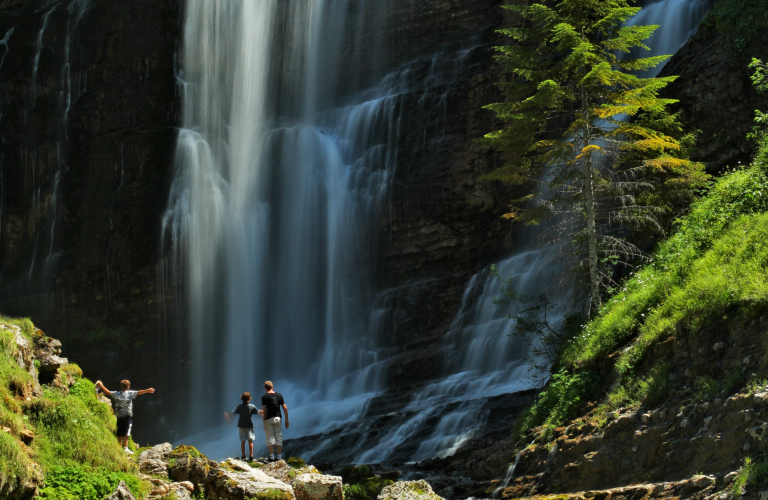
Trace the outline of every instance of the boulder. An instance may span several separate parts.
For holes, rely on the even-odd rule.
[[[255,469],[240,461],[230,459],[222,463],[217,470],[211,472],[205,487],[206,500],[295,500],[294,490],[291,486],[264,473],[259,469]]]
[[[417,481],[408,481],[398,482],[384,488],[378,496],[378,500],[444,500],[434,492],[428,482],[421,480]]]
[[[205,483],[211,471],[216,469],[220,466],[217,462],[210,460],[193,447],[182,445],[173,450],[169,456],[168,465],[168,473],[170,478],[178,482],[188,482],[193,485],[193,490],[199,490]]]
[[[34,338],[34,356],[40,363],[40,369],[44,372],[54,373],[61,367],[68,364],[68,360],[59,356],[62,348],[61,342],[55,339],[48,337],[43,334]]]
[[[320,471],[313,466],[307,466],[300,468],[296,468],[292,467],[282,460],[267,464],[258,470],[271,477],[279,480],[287,484],[290,484],[294,478],[302,474],[320,474]]]
[[[140,471],[145,474],[167,478],[168,476],[168,467],[170,455],[173,449],[171,443],[165,443],[155,446],[141,453],[138,458],[138,463]]]
[[[167,496],[173,495],[176,500],[191,500],[192,498],[191,494],[194,489],[193,485],[188,482],[183,482],[181,483],[174,483],[169,486],[169,491]]]
[[[121,481],[114,492],[112,494],[105,497],[104,500],[136,500],[136,499],[127,487],[123,481]]]
[[[340,476],[334,476],[319,474],[307,473],[309,474],[301,474],[294,478],[291,483],[297,500],[344,500],[343,492],[342,479]]]

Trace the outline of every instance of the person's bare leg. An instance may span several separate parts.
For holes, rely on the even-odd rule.
[[[272,445],[268,445],[268,449],[270,456],[274,455],[274,450]]]
[[[282,447],[281,445],[277,445],[276,448],[277,454],[280,455],[282,454]]]
[[[249,441],[248,443],[249,443],[250,458],[253,458],[253,445],[254,447],[253,441]]]
[[[245,441],[241,441],[241,456],[245,457]]]

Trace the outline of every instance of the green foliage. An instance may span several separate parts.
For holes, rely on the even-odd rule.
[[[387,486],[394,484],[394,481],[382,478],[378,476],[374,476],[363,479],[360,483],[354,484],[345,484],[343,487],[344,498],[347,500],[372,500],[376,499],[383,489]]]
[[[644,42],[659,26],[625,26],[626,21],[639,13],[640,7],[631,7],[627,0],[556,0],[548,4],[503,6],[520,17],[519,26],[499,31],[513,40],[512,45],[499,47],[497,61],[513,76],[512,81],[500,84],[507,101],[487,106],[506,126],[485,136],[490,143],[510,154],[510,162],[483,179],[536,186],[532,194],[515,202],[517,207],[507,218],[522,217],[527,223],[537,223],[556,214],[566,219],[557,226],[562,238],[574,247],[577,261],[572,267],[586,273],[592,312],[600,308],[603,289],[612,285],[612,266],[620,259],[636,259],[643,255],[620,234],[628,227],[661,230],[655,214],[676,204],[665,200],[658,207],[659,195],[648,194],[656,184],[664,187],[663,192],[685,192],[686,202],[692,189],[703,185],[708,180],[702,165],[688,160],[686,154],[692,137],[684,135],[677,116],[669,113],[666,108],[677,101],[659,97],[660,92],[677,77],[643,78],[634,74],[654,67],[669,57],[621,58],[635,49],[648,49]],[[555,123],[563,124],[564,130],[550,130]]]
[[[725,375],[724,377],[718,379],[714,379],[710,377],[701,377],[696,380],[696,391],[694,395],[694,400],[698,403],[714,399],[718,397],[727,397],[739,390],[744,384],[744,379],[743,375],[739,370]]]
[[[549,385],[546,390],[541,393],[534,404],[525,412],[519,416],[512,434],[515,439],[521,437],[523,432],[534,427],[543,426],[543,439],[549,439],[555,429],[575,417],[582,403],[586,402],[596,394],[599,389],[599,380],[596,373],[587,371],[572,374],[562,369],[560,372],[553,374]]]
[[[760,213],[768,211],[768,178],[764,165],[756,164],[747,170],[733,171],[712,184],[705,197],[694,205],[690,214],[678,222],[678,232],[662,244],[651,262],[628,280],[623,287],[605,306],[598,316],[568,345],[563,354],[563,362],[571,367],[592,366],[635,336],[640,339],[628,352],[623,354],[618,364],[620,373],[629,371],[657,341],[666,339],[677,330],[692,331],[722,317],[728,309],[747,302],[755,304],[763,300],[761,258],[766,220]]]
[[[729,493],[736,497],[740,496],[743,492],[745,486],[756,484],[768,478],[768,460],[756,462],[749,457],[745,458],[742,466],[739,470],[737,475],[729,489]]]
[[[710,185],[703,198],[694,204],[690,213],[677,222],[678,232],[660,245],[651,262],[630,278],[622,288],[564,349],[560,361],[560,382],[549,386],[531,409],[516,425],[518,435],[545,422],[551,425],[561,425],[566,421],[560,408],[570,405],[572,396],[564,389],[567,380],[589,374],[609,355],[631,342],[630,348],[623,348],[617,357],[616,371],[622,382],[610,391],[603,405],[606,412],[627,406],[659,403],[671,385],[667,370],[661,365],[642,374],[641,369],[654,345],[674,335],[693,334],[700,328],[722,320],[735,310],[756,311],[768,305],[768,201],[768,165],[760,159],[747,169],[731,171]],[[702,397],[733,392],[743,381],[734,375],[719,381],[702,381],[699,391]]]
[[[46,486],[41,492],[40,498],[47,500],[100,500],[113,492],[122,480],[135,496],[142,499],[148,492],[148,486],[143,483],[134,475],[112,471],[102,468],[91,468],[79,466],[54,466],[47,472],[45,480]]]
[[[107,405],[100,402],[96,397],[93,384],[85,379],[78,379],[68,395],[58,390],[45,387],[43,397],[33,400],[25,405],[25,412],[37,428],[38,436],[34,442],[34,448],[37,453],[40,464],[46,469],[65,463],[81,464],[92,467],[102,467],[112,471],[126,471],[131,467],[113,434],[115,427],[115,421]]]
[[[763,112],[757,109],[755,112],[755,125],[748,134],[748,138],[754,141],[757,145],[757,155],[758,161],[768,162],[768,112]],[[768,65],[757,59],[753,59],[749,67],[755,71],[751,78],[754,86],[758,92],[764,92],[768,91]]]
[[[34,475],[33,462],[22,446],[21,442],[10,434],[0,431],[0,490],[10,487],[12,488],[24,483]]]
[[[61,367],[59,370],[65,374],[71,375],[75,379],[83,377],[83,371],[78,365],[73,363],[69,363]]]
[[[768,11],[763,3],[752,0],[720,0],[715,2],[709,14],[702,23],[702,29],[713,29],[733,42],[737,48],[744,49],[748,41],[758,41],[762,31],[768,27]]]
[[[10,433],[0,432],[0,491],[26,482],[45,472],[46,487],[41,497],[59,500],[101,498],[112,491],[120,480],[125,481],[134,492],[141,497],[147,493],[113,435],[114,418],[108,406],[97,400],[92,382],[82,378],[82,372],[76,364],[66,365],[60,369],[62,373],[71,375],[76,381],[68,395],[61,390],[45,387],[42,397],[27,398],[32,392],[35,380],[16,363],[17,348],[15,335],[10,329],[0,328],[0,426],[10,428]],[[0,325],[17,325],[28,338],[41,334],[28,319],[0,318]],[[23,431],[32,431],[35,436],[30,448],[23,445],[19,437]]]

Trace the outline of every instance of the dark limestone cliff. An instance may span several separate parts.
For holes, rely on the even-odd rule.
[[[183,0],[142,0],[126,3],[98,0],[0,1],[0,35],[11,33],[0,46],[0,126],[2,218],[0,236],[0,309],[6,314],[32,316],[42,328],[65,341],[67,353],[98,379],[130,378],[136,386],[154,385],[159,395],[138,417],[160,421],[184,394],[176,382],[185,374],[187,337],[184,283],[166,283],[160,254],[161,221],[173,175],[173,161],[181,98],[175,72],[182,25]],[[392,380],[409,371],[410,361],[423,357],[420,348],[434,345],[459,307],[460,293],[472,272],[502,254],[510,246],[510,227],[498,217],[504,211],[500,186],[479,186],[476,178],[494,167],[498,157],[476,142],[492,127],[492,114],[480,108],[500,98],[493,84],[500,77],[490,58],[501,18],[498,0],[447,0],[415,3],[403,0],[390,4],[364,44],[347,50],[366,50],[367,44],[384,44],[386,54],[370,75],[356,75],[358,85],[365,85],[406,62],[423,67],[436,52],[464,50],[465,66],[455,80],[405,96],[402,139],[393,190],[380,222],[379,288],[401,287],[391,297],[409,298],[395,307],[396,345],[407,358],[392,364]],[[427,378],[435,374],[425,362],[415,378]],[[160,437],[165,431],[161,423],[154,431]],[[139,439],[155,439],[154,435],[140,434]],[[440,361],[432,357],[433,369]]]
[[[188,365],[184,283],[167,283],[160,264],[160,226],[171,183],[181,96],[175,74],[184,0],[134,0],[126,3],[103,0],[0,0],[0,113],[0,312],[31,317],[46,331],[65,341],[66,353],[97,379],[131,378],[135,386],[156,386],[159,396],[140,410],[157,422],[170,421],[186,393],[178,387]],[[384,19],[374,19],[362,44],[345,50],[368,50],[373,43],[387,46],[380,61],[365,76],[348,67],[350,88],[372,84],[385,73],[407,63],[424,72],[436,52],[461,54],[463,67],[451,81],[404,96],[399,153],[391,190],[379,221],[376,284],[391,311],[391,342],[398,352],[388,367],[389,383],[422,382],[438,374],[442,363],[436,347],[460,307],[461,294],[473,272],[507,255],[515,243],[515,227],[501,219],[509,193],[502,185],[477,182],[481,175],[497,167],[503,159],[478,141],[494,124],[494,116],[482,106],[502,99],[494,83],[505,78],[493,64],[493,46],[505,41],[494,32],[505,22],[500,0],[390,1]],[[666,72],[682,75],[670,91],[680,99],[686,125],[703,130],[699,158],[717,167],[719,159],[745,156],[744,128],[749,126],[756,101],[748,85],[746,65],[751,52],[736,52],[714,34],[699,34],[668,64]],[[142,440],[169,438],[161,422],[153,433],[139,435]],[[723,84],[722,74],[735,74],[733,84]]]
[[[670,61],[663,70],[661,76],[678,75],[679,79],[667,88],[666,95],[681,101],[675,108],[681,112],[681,121],[687,129],[701,131],[692,159],[706,163],[708,171],[715,172],[727,166],[736,166],[738,162],[747,163],[753,148],[745,137],[752,125],[756,109],[765,109],[766,99],[755,91],[750,80],[751,73],[748,66],[753,57],[768,60],[768,46],[759,39],[738,47],[731,38],[717,32],[713,27],[703,26]]]
[[[181,3],[177,0],[142,0],[127,2],[94,0],[26,1],[0,2],[0,30],[7,35],[0,72],[0,174],[2,225],[0,236],[0,308],[5,314],[31,316],[48,332],[67,341],[68,354],[79,359],[89,372],[108,381],[130,376],[138,386],[158,377],[158,367],[166,366],[161,326],[155,272],[161,218],[170,184],[179,113],[179,100],[174,64],[179,28]]]

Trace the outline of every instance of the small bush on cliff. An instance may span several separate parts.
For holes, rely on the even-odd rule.
[[[78,466],[57,466],[51,468],[46,475],[46,486],[41,492],[40,498],[47,500],[100,500],[114,491],[119,483],[123,480],[133,493],[141,498],[148,492],[146,486],[134,475],[112,471],[102,468],[93,468]]]

